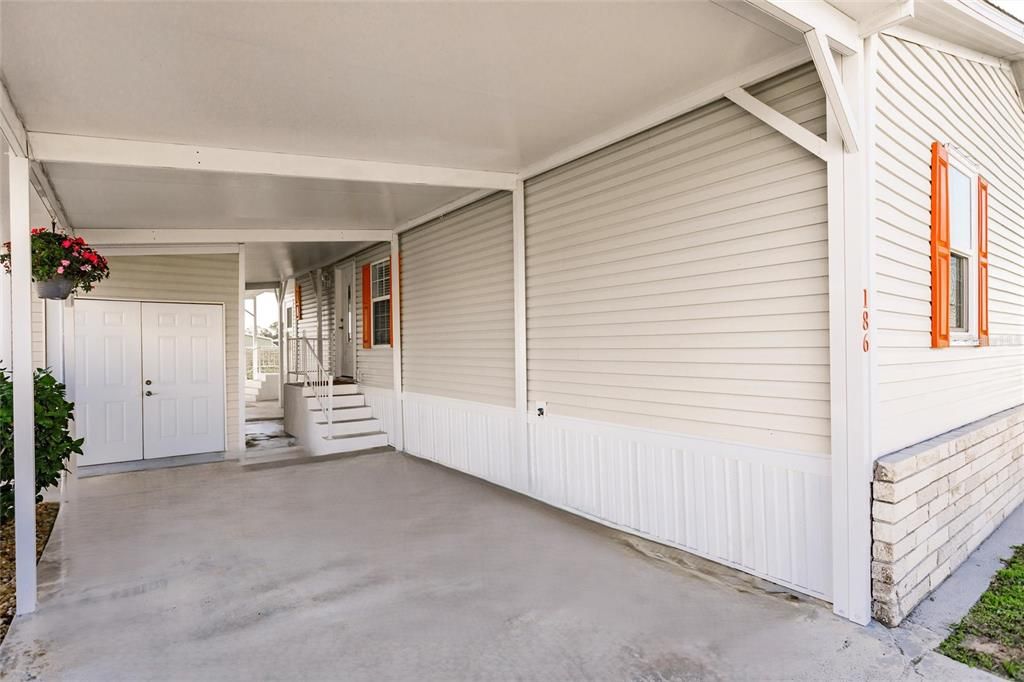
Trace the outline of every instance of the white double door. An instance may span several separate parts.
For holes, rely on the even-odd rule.
[[[223,306],[214,304],[189,304],[101,300],[77,300],[74,305],[75,313],[74,392],[77,435],[85,439],[79,465],[87,465],[219,451],[225,449],[224,346]]]

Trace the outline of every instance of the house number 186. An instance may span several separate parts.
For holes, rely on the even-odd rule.
[[[864,288],[863,293],[862,326],[864,332],[862,344],[863,352],[868,352],[870,348],[869,334],[870,326],[870,317],[868,307],[868,292]]]

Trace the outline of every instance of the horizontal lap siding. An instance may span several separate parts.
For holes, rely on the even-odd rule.
[[[1006,71],[884,35],[879,50],[876,183],[875,264],[876,271],[875,338],[878,351],[879,425],[875,454],[885,454],[1024,402],[1024,176],[1024,117],[1011,75]],[[957,145],[977,160],[990,186],[990,348],[930,348],[931,310],[930,265],[930,144],[935,140]]]
[[[401,246],[402,355],[404,391],[510,406],[514,404],[514,358],[512,256],[512,202],[510,193],[500,193],[402,235]]]
[[[813,453],[830,451],[826,179],[824,163],[735,105],[721,101],[526,182],[526,219],[529,400],[547,400],[549,413]],[[753,94],[820,135],[825,127],[824,93],[809,65],[750,89]]]
[[[156,301],[223,303],[225,328],[226,418],[226,434],[229,448],[235,448],[240,441],[239,384],[239,259],[237,254],[200,255],[134,256],[115,256],[109,258],[111,277],[99,283],[87,297]]]
[[[318,329],[317,322],[317,312],[318,304],[321,311],[322,319],[323,355],[325,359],[324,365],[329,369],[333,368],[334,354],[331,349],[332,333],[334,321],[334,280],[332,268],[324,268],[323,272],[320,297],[318,301],[314,284],[315,272],[306,273],[297,277],[296,281],[302,288],[302,319],[297,321],[298,335],[309,340],[314,352],[317,348]]]
[[[370,386],[387,389],[393,389],[393,376],[392,351],[390,346],[363,348],[363,308],[362,269],[364,265],[390,257],[390,243],[383,243],[359,254],[354,258],[355,266],[355,292],[354,296],[355,318],[355,342],[357,346],[356,369],[358,382]]]

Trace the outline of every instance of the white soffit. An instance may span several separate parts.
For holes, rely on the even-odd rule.
[[[401,185],[163,169],[146,169],[79,164],[49,163],[46,168],[73,225],[79,228],[282,228],[388,229],[467,194],[472,190],[415,185]]]
[[[362,250],[371,245],[371,243],[348,242],[350,243],[327,242],[323,243],[269,243],[247,244],[245,248],[246,282],[266,282],[283,280],[316,267],[324,266]]]
[[[515,171],[738,71],[793,49],[793,41],[711,2],[623,3],[188,3],[3,2],[2,72],[28,130],[486,170]],[[53,180],[63,199],[63,183]]]

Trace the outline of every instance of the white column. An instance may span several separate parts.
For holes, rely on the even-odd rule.
[[[283,310],[286,284],[283,280],[275,290],[277,317],[278,349],[278,382],[279,386],[278,397],[279,406],[283,407],[284,401],[285,369],[285,347],[286,335],[284,327],[284,317]]]
[[[518,179],[512,193],[513,228],[514,348],[514,403],[516,418],[513,440],[516,484],[519,489],[526,491],[529,487],[529,455],[527,382],[526,303],[525,226],[525,203],[524,182]]]
[[[11,333],[11,278],[7,276],[0,276],[0,365],[6,371],[10,371],[12,366]],[[0,191],[0,221],[0,244],[10,241],[11,229],[10,194],[10,179],[8,159],[10,152],[10,148],[3,136],[0,135]]]
[[[36,609],[37,589],[36,557],[34,415],[33,376],[31,347],[32,337],[31,312],[31,250],[29,216],[29,165],[27,159],[9,155],[10,214],[12,267],[11,280],[12,299],[11,312],[15,483],[15,528],[17,614],[32,613]]]
[[[238,276],[238,339],[237,337],[239,365],[237,377],[238,385],[238,435],[234,446],[239,456],[243,456],[245,452],[245,416],[246,372],[245,337],[245,322],[246,318],[245,301],[245,283],[246,255],[245,244],[239,244],[238,265],[239,269]]]
[[[391,239],[391,261],[392,265],[391,280],[392,329],[393,387],[395,398],[395,438],[394,447],[400,450],[404,448],[404,421],[402,359],[401,330],[401,292],[400,239],[399,234],[393,233]]]
[[[871,618],[871,505],[873,402],[872,357],[874,353],[871,328],[874,293],[871,274],[872,230],[869,207],[873,200],[873,188],[868,181],[872,144],[868,122],[873,121],[873,39],[867,40],[864,52],[840,58],[839,66],[848,99],[856,115],[857,138],[863,141],[857,154],[845,151],[837,118],[830,105],[827,111],[828,143],[832,154],[827,166],[828,180],[831,416],[832,466],[833,608],[836,614],[865,625]]]

